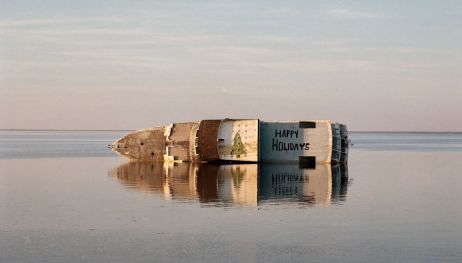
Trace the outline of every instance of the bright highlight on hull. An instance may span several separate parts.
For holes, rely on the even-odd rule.
[[[257,119],[224,119],[222,120],[205,120],[194,122],[177,123],[165,126],[139,130],[127,134],[110,145],[111,149],[123,156],[132,160],[156,162],[229,162],[298,163],[302,166],[313,166],[317,163],[347,163],[348,149],[348,133],[345,125],[326,120],[304,121],[261,121]]]

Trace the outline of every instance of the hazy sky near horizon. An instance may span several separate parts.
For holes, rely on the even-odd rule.
[[[136,129],[175,122],[213,118],[259,118],[268,120],[331,119],[346,123],[350,130],[462,131],[462,1],[127,1],[0,1],[0,128],[37,129]]]

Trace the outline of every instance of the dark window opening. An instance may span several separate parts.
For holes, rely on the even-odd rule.
[[[312,122],[306,121],[308,122],[299,122],[299,128],[316,128],[316,122]]]

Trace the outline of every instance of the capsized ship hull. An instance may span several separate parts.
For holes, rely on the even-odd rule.
[[[312,166],[316,163],[334,163],[347,161],[348,147],[348,139],[346,125],[334,123],[327,120],[305,121],[274,121],[268,122],[255,119],[224,119],[222,120],[204,120],[196,122],[177,123],[160,127],[144,129],[132,132],[119,139],[110,145],[112,149],[123,156],[132,160],[161,162],[163,161],[174,162],[259,162],[272,163],[283,162],[298,163],[302,165]]]

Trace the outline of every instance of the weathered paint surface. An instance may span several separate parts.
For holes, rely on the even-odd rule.
[[[166,139],[164,135],[165,129],[164,127],[159,127],[157,128],[153,128],[145,129],[133,132],[126,135],[114,142],[111,146],[112,149],[123,156],[132,159],[144,161],[151,161],[158,162],[164,160],[165,151]]]
[[[341,146],[341,142],[340,127],[338,123],[333,123],[331,124],[332,132],[332,153],[331,162],[336,163],[340,161]]]
[[[301,157],[315,157],[315,161],[319,163],[330,163],[332,150],[332,140],[331,121],[320,121],[298,122],[260,122],[260,162],[299,162]]]
[[[166,161],[197,161],[198,158],[195,151],[195,143],[196,133],[199,126],[199,122],[190,122],[186,123],[177,123],[172,125],[161,127],[145,129],[133,132],[126,135],[112,144],[111,148],[123,156],[133,160],[146,161],[153,161],[157,162]]]
[[[221,120],[204,120],[200,122],[200,123],[197,135],[195,147],[196,147],[196,151],[202,161],[215,161],[219,160],[218,145],[218,140],[217,142],[218,135],[218,131],[220,126]]]
[[[340,162],[342,163],[346,163],[348,160],[349,144],[348,133],[346,125],[342,124],[339,124],[340,128],[341,144],[341,149]]]
[[[259,120],[223,120],[220,124],[218,132],[218,152],[221,160],[240,161],[246,161],[257,162],[258,160]]]
[[[195,145],[195,140],[199,124],[198,122],[189,122],[187,123],[179,123],[173,124],[169,134],[166,139],[167,143],[166,148],[166,155],[165,159],[171,161],[195,161],[199,158],[196,154]]]
[[[133,160],[147,161],[188,162],[233,161],[254,162],[291,162],[303,164],[305,169],[316,163],[346,162],[348,151],[348,142],[346,126],[328,121],[261,122],[257,119],[251,120],[241,120],[226,119],[222,120],[205,120],[198,122],[177,123],[162,127],[139,130],[126,135],[112,144],[111,148],[122,155]]]

